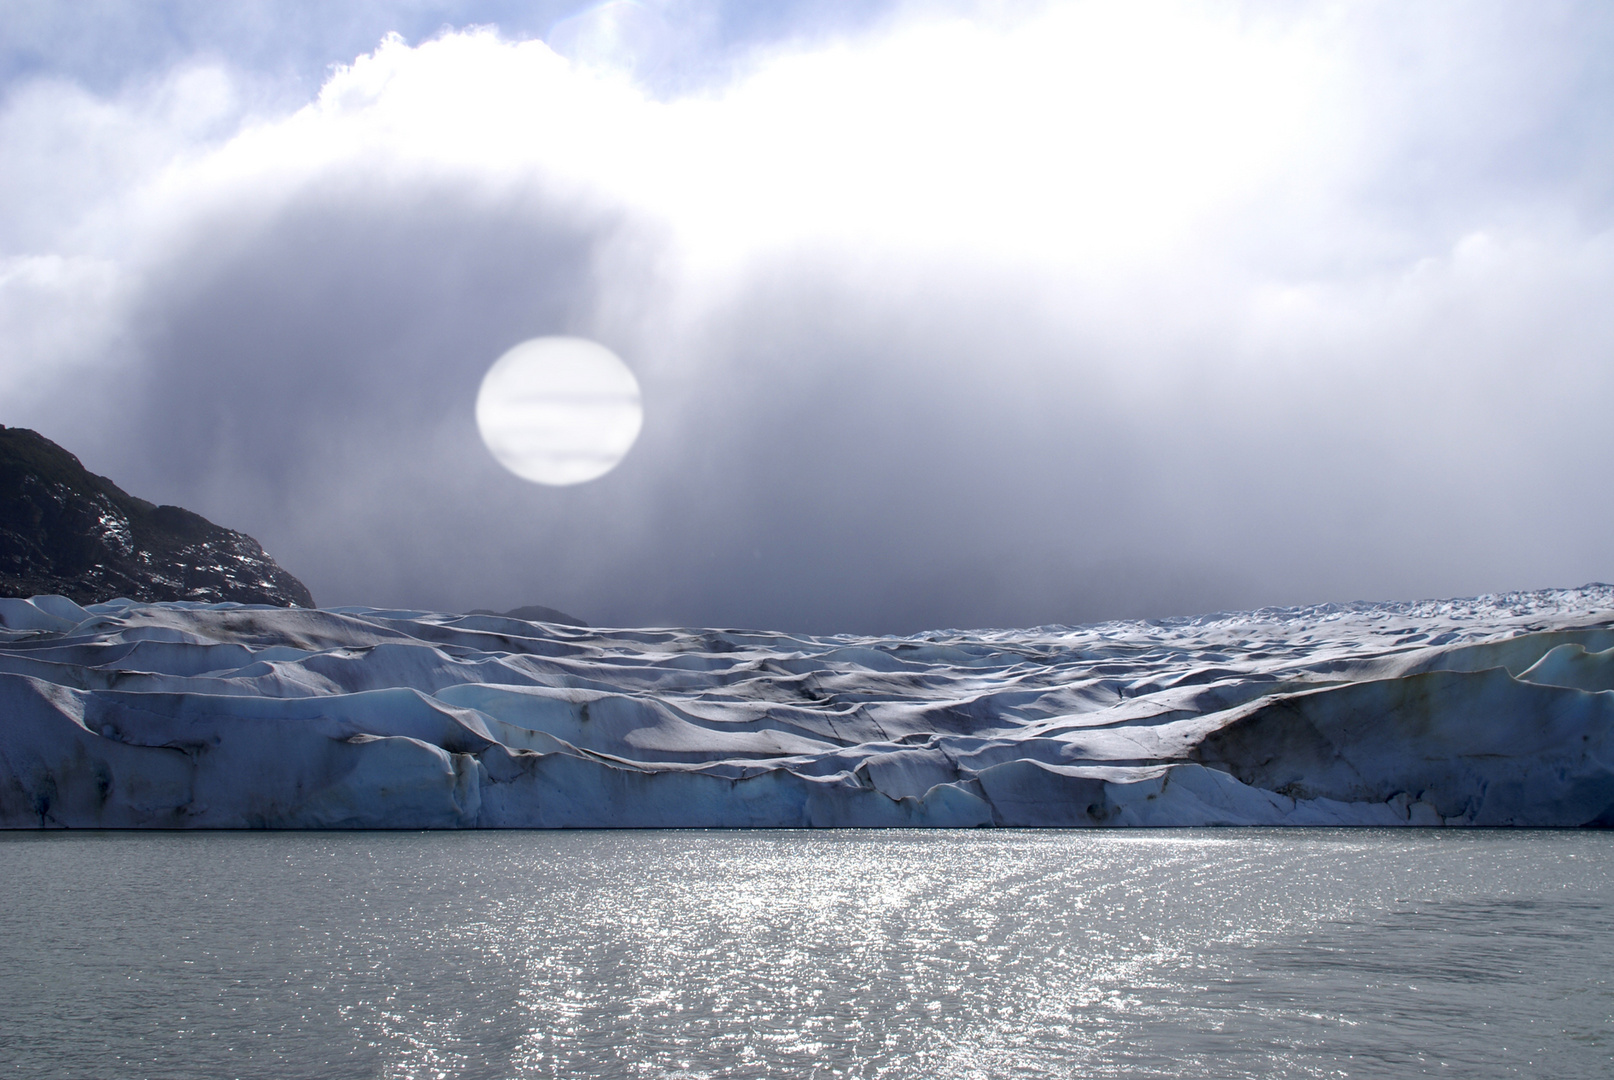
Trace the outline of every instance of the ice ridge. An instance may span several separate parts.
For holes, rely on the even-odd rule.
[[[1176,620],[880,637],[822,637],[721,629],[596,629],[497,616],[353,608],[311,610],[225,604],[112,602],[84,607],[58,596],[0,600],[0,828],[285,828],[1380,825],[1610,826],[1614,817],[1614,586],[1592,586],[1454,600],[1276,609]]]

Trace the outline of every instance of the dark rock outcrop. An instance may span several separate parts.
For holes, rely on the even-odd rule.
[[[501,612],[485,609],[475,609],[467,613],[474,615],[488,615],[530,622],[541,622],[587,628],[589,624],[578,618],[553,608],[540,605],[529,605]]]
[[[127,494],[108,479],[88,472],[74,455],[32,430],[0,427],[0,596],[63,595],[83,605],[121,597],[146,602],[178,600],[314,607],[308,588],[274,562],[251,536],[218,526],[179,506],[157,505]]]

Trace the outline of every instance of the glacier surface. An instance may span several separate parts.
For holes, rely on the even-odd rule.
[[[1610,826],[1614,816],[1614,586],[1592,586],[1449,601],[1308,607],[1161,621],[871,638],[703,629],[596,629],[473,615],[356,608],[312,610],[233,605],[112,602],[84,607],[58,596],[0,600],[0,828],[188,828],[751,827],[1329,825]]]

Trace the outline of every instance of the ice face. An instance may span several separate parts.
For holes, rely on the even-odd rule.
[[[305,828],[1340,825],[1614,825],[1614,587],[1590,587],[1454,601],[1273,610],[1162,622],[866,638],[692,629],[590,629],[486,615],[115,602],[83,608],[58,596],[0,600],[0,825],[7,827]]]

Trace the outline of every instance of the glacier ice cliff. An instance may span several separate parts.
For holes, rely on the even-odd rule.
[[[11,828],[325,828],[1340,825],[1609,826],[1614,818],[1614,587],[1600,585],[1452,601],[1278,609],[1200,618],[1002,631],[936,632],[901,638],[820,637],[713,629],[593,629],[501,617],[355,608],[310,610],[224,604],[111,602],[83,607],[59,596],[0,600],[0,826]]]

